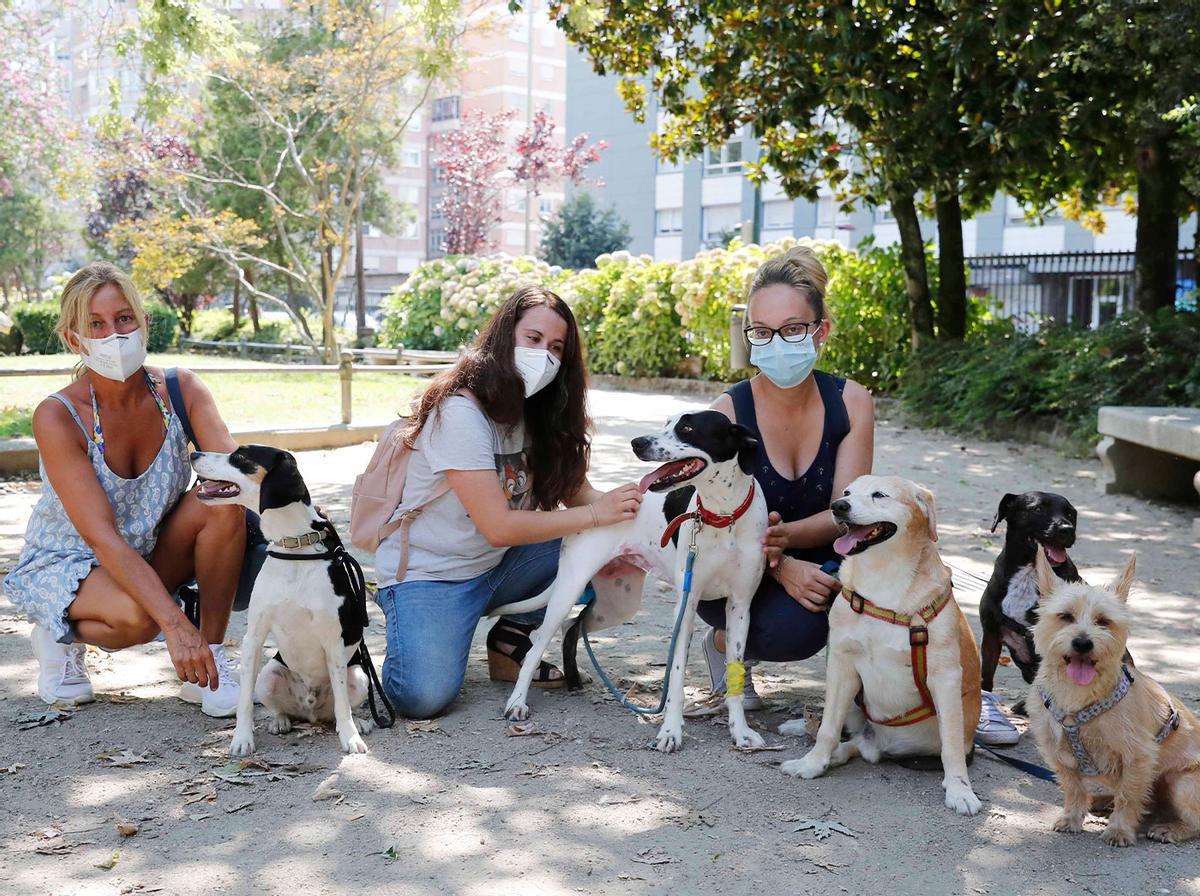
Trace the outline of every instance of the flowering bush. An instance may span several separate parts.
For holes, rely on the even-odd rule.
[[[482,258],[467,256],[438,259],[422,263],[405,283],[396,288],[384,301],[384,320],[379,343],[384,346],[403,344],[414,349],[434,349],[453,350],[472,341],[500,304],[524,285],[539,285],[553,288],[562,271],[530,256],[496,255]]]

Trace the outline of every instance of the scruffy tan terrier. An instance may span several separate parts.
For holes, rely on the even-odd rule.
[[[1123,663],[1131,615],[1126,605],[1135,570],[1134,556],[1108,588],[1068,582],[1057,578],[1039,547],[1035,566],[1041,598],[1033,638],[1042,662],[1027,703],[1031,727],[1039,749],[1058,777],[1064,792],[1064,810],[1052,827],[1059,832],[1080,832],[1093,797],[1112,796],[1113,809],[1102,839],[1114,846],[1131,846],[1144,819],[1148,822],[1147,837],[1166,843],[1180,842],[1200,835],[1200,720],[1145,673]]]

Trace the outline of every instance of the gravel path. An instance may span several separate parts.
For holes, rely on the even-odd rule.
[[[462,698],[440,721],[370,735],[371,754],[344,758],[332,733],[304,729],[276,738],[259,728],[257,760],[244,768],[224,755],[231,729],[174,698],[176,686],[162,645],[88,657],[99,701],[39,727],[47,708],[36,699],[27,623],[0,597],[0,890],[32,894],[203,893],[357,893],[384,887],[403,894],[697,893],[748,890],[761,893],[1028,894],[1156,893],[1200,894],[1200,843],[1169,847],[1144,841],[1119,852],[1102,845],[1093,819],[1082,836],[1052,834],[1058,789],[981,756],[970,772],[985,809],[976,819],[960,819],[943,807],[939,775],[856,761],[812,783],[785,778],[776,766],[805,752],[810,741],[775,734],[779,721],[821,707],[824,658],[755,670],[769,710],[750,717],[779,752],[740,753],[730,748],[723,719],[689,720],[684,752],[666,757],[646,748],[656,730],[614,704],[597,683],[580,693],[534,692],[532,735],[510,738],[499,715],[508,688],[487,681],[481,626]],[[1085,577],[1103,582],[1136,549],[1140,564],[1134,604],[1143,613],[1131,646],[1140,666],[1195,710],[1200,710],[1199,621],[1200,555],[1190,527],[1194,509],[1097,494],[1098,463],[1016,444],[969,441],[884,420],[877,431],[877,472],[905,475],[932,487],[937,496],[942,555],[956,570],[957,597],[976,627],[978,597],[1001,543],[987,528],[1002,493],[1039,487],[1067,494],[1080,510],[1080,540],[1072,554]],[[645,470],[628,451],[628,440],[696,402],[665,396],[596,391],[592,404],[598,427],[592,479],[605,486],[636,478]],[[673,607],[667,591],[651,582],[639,618],[596,642],[610,672],[651,696],[660,680]],[[299,456],[313,496],[344,525],[353,475],[366,463],[370,445]],[[0,482],[0,574],[14,563],[37,484]],[[1001,667],[998,688],[1011,704],[1021,693],[1015,667]],[[699,650],[694,648],[688,681],[694,697],[705,683]],[[375,610],[369,637],[374,656],[383,656],[382,617]],[[139,828],[131,837],[117,832],[116,819]],[[1037,759],[1031,742],[1022,743],[1017,755]],[[238,614],[230,637],[239,638],[245,615]]]

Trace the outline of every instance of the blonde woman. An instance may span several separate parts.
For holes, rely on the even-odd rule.
[[[745,332],[759,374],[728,389],[712,406],[753,432],[758,441],[755,477],[766,499],[772,522],[767,534],[768,568],[752,604],[746,655],[750,660],[795,661],[814,655],[825,643],[828,632],[826,609],[839,583],[820,566],[838,558],[832,546],[839,532],[828,507],[852,480],[871,471],[873,460],[873,400],[862,385],[814,369],[832,328],[825,302],[827,274],[814,252],[808,247],[798,246],[759,267],[748,290]],[[715,693],[724,693],[724,602],[701,601],[698,614],[713,627],[703,642]],[[761,705],[748,672],[746,680],[746,709]]]
[[[4,582],[8,596],[34,624],[33,649],[40,665],[37,694],[46,702],[86,703],[94,699],[84,657],[87,643],[113,650],[150,642],[161,632],[183,688],[179,695],[212,716],[231,716],[236,711],[238,686],[222,646],[244,553],[246,519],[240,506],[203,506],[188,488],[191,477],[187,436],[164,387],[164,370],[145,367],[147,320],[137,289],[125,273],[108,263],[93,263],[76,272],[63,289],[57,332],[64,346],[81,358],[74,381],[40,403],[33,416],[33,429],[41,459],[42,494],[33,512],[19,561]],[[208,450],[232,450],[236,447],[206,387],[187,370],[177,372],[184,403],[197,438]],[[200,592],[199,630],[192,624],[171,595],[195,574]]]

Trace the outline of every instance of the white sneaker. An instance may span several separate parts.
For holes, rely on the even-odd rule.
[[[710,629],[703,639],[704,653],[711,680],[711,694],[724,696],[726,684],[726,654],[717,648],[715,641],[716,629]],[[745,711],[754,711],[762,709],[764,705],[762,698],[756,692],[752,677],[752,663],[745,663],[746,668],[743,695],[743,707]]]
[[[38,695],[47,705],[58,702],[77,705],[93,702],[94,696],[86,665],[86,645],[82,643],[64,644],[55,640],[49,631],[40,625],[35,625],[31,636],[33,652],[39,662]]]
[[[999,698],[991,691],[982,691],[982,705],[980,718],[976,731],[976,740],[988,746],[1014,746],[1019,742],[1020,734],[1016,728],[1006,716],[1000,706]]]
[[[219,686],[215,691],[208,687],[201,687],[197,684],[190,682],[183,683],[179,695],[180,699],[193,704],[199,704],[203,713],[212,717],[220,718],[231,717],[236,714],[240,692],[240,678],[237,661],[229,659],[222,644],[210,645],[218,675]]]

